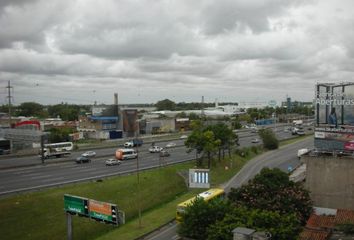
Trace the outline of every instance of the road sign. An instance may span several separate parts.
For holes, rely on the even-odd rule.
[[[210,184],[209,169],[189,169],[189,187],[192,188],[210,188]]]
[[[102,221],[106,223],[118,225],[119,224],[123,224],[125,220],[124,217],[124,212],[122,215],[122,211],[118,211],[117,205],[109,203],[97,201],[96,200],[65,194],[64,197],[64,207],[65,211],[71,214],[77,214],[80,216],[87,217],[98,221]]]
[[[86,216],[88,216],[88,209],[87,202],[88,204],[88,199],[71,195],[64,194],[64,205],[65,211],[70,213],[73,214],[78,214]]]
[[[89,200],[89,214],[91,218],[101,221],[105,221],[109,223],[118,224],[117,210],[117,206],[113,204],[102,202],[101,202],[94,200]]]

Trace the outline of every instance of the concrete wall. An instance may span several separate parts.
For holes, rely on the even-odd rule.
[[[350,209],[354,210],[354,158],[352,157],[315,156],[317,157],[303,156],[302,159],[306,164],[306,179],[305,186],[311,193],[311,198],[314,202],[314,205],[319,207],[334,208],[334,209],[341,208]]]

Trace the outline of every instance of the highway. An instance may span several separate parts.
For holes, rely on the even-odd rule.
[[[267,152],[247,162],[245,166],[228,182],[222,186],[226,192],[229,192],[231,188],[237,188],[246,183],[251,179],[265,167],[274,168],[279,168],[284,171],[287,172],[288,167],[290,166],[294,168],[300,164],[300,162],[297,157],[297,150],[303,148],[313,148],[313,137],[310,137],[298,142],[284,146],[277,150]],[[174,222],[143,238],[143,239],[156,240],[175,240],[180,239],[176,232],[177,230],[177,224]]]
[[[0,162],[0,189],[0,196],[4,196],[15,193],[34,190],[77,182],[98,179],[111,176],[124,174],[136,171],[136,160],[127,160],[118,166],[105,166],[105,160],[114,157],[114,153],[117,148],[94,149],[97,154],[95,158],[92,158],[92,163],[76,164],[74,159],[82,154],[84,151],[73,152],[70,157],[46,160],[46,164],[42,165],[38,156],[32,156],[17,158],[1,159]],[[184,144],[184,140],[179,139],[174,141],[178,146],[169,150],[172,156],[163,158],[163,164],[172,164],[190,160],[195,158],[195,152],[187,153]],[[139,148],[139,161],[141,169],[147,169],[156,167],[162,165],[161,160],[158,154],[148,153],[149,144],[145,144]],[[258,134],[246,131],[239,133],[241,146],[257,145],[250,141],[255,138],[259,138]],[[284,129],[278,129],[277,134],[278,138],[282,139],[291,137],[291,133],[282,131]],[[163,147],[170,141],[155,143],[160,146]],[[28,165],[32,167],[20,167]]]

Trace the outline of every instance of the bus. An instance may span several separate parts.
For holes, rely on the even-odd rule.
[[[115,153],[115,156],[117,160],[120,160],[133,159],[137,158],[137,152],[133,149],[126,148],[122,149],[117,149]]]
[[[44,158],[49,158],[54,156],[58,158],[62,156],[69,155],[71,154],[71,150],[72,151],[74,146],[72,142],[60,142],[58,143],[44,144],[43,153]],[[40,152],[40,158],[42,155],[40,150]]]
[[[179,223],[181,223],[183,218],[183,214],[185,213],[185,209],[194,202],[196,198],[201,198],[205,201],[207,202],[213,199],[219,198],[223,198],[225,196],[225,192],[224,189],[218,188],[213,188],[201,193],[194,197],[183,202],[178,204],[177,206],[176,213],[176,221]]]

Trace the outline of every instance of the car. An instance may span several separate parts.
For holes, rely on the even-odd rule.
[[[90,158],[83,156],[81,156],[75,159],[76,163],[80,164],[81,163],[89,163],[91,161]]]
[[[170,156],[170,153],[169,152],[165,150],[161,150],[159,154],[161,158],[162,157],[166,157]]]
[[[189,137],[186,135],[182,135],[181,134],[180,139],[187,139]]]
[[[128,148],[133,147],[134,147],[134,143],[131,141],[126,142],[124,143],[124,147]]]
[[[259,139],[255,138],[251,140],[251,143],[259,143]]]
[[[106,166],[120,165],[121,163],[121,161],[116,159],[109,159],[105,161]]]
[[[167,148],[171,148],[176,146],[176,143],[172,142],[171,142],[167,144],[166,147]]]
[[[305,132],[303,130],[299,130],[295,133],[298,133],[296,134],[300,136],[305,135]]]
[[[153,146],[149,148],[149,152],[152,153],[157,153],[162,152],[160,151],[164,149],[163,148],[158,146]]]
[[[143,140],[141,139],[134,139],[130,141],[124,143],[124,147],[129,148],[133,147],[137,147],[142,146],[143,142]]]
[[[84,153],[80,156],[87,157],[95,157],[96,156],[96,152],[92,151],[88,151]]]

